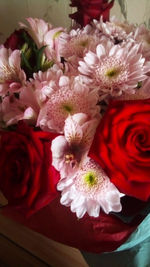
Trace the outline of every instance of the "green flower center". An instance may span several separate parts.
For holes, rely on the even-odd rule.
[[[84,176],[84,181],[86,184],[87,185],[90,187],[91,187],[97,184],[97,179],[98,181],[96,174],[94,172],[91,171],[87,172]]]
[[[106,76],[109,78],[113,78],[118,76],[120,72],[121,71],[117,68],[113,68],[106,71],[108,72],[105,73],[105,77]]]
[[[88,40],[83,40],[80,42],[80,46],[84,47],[88,46]]]
[[[73,107],[69,104],[66,103],[62,105],[63,110],[68,113],[72,113],[73,111]]]

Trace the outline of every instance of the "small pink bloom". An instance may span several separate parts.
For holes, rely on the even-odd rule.
[[[54,91],[51,95],[49,99],[41,108],[39,116],[37,121],[37,125],[41,127],[43,130],[52,131],[63,133],[64,124],[67,117],[76,113],[86,113],[91,119],[99,114],[100,107],[97,104],[98,100],[98,96],[97,89],[90,91],[88,87],[84,85],[79,83],[77,79],[66,76],[60,77],[58,90]]]
[[[61,76],[63,76],[63,72],[62,70],[59,66],[55,65],[51,68],[44,72],[40,71],[38,73],[34,73],[33,76],[34,79],[30,79],[31,84],[34,89],[34,93],[36,96],[37,101],[39,104],[39,106],[42,106],[51,96],[52,92],[58,90],[59,86],[59,81]]]
[[[36,44],[38,48],[40,48],[44,46],[46,46],[45,50],[44,50],[46,57],[50,60],[52,60],[60,62],[60,56],[59,52],[61,44],[61,40],[60,36],[63,35],[64,30],[65,29],[61,27],[55,28],[50,24],[41,19],[35,18],[27,18],[28,26],[22,23],[20,23],[20,26],[25,29],[32,38]]]
[[[52,143],[52,148],[51,146],[53,161],[53,165],[60,173],[62,178],[71,176],[76,171],[83,160],[86,156],[90,147],[91,143],[93,139],[96,128],[98,124],[99,120],[97,119],[88,120],[88,116],[85,114],[81,113],[77,113],[77,114],[68,117],[65,122],[64,131],[64,136],[59,136],[54,139]]]
[[[24,106],[21,105],[19,100],[17,99],[12,95],[13,96],[8,96],[4,98],[2,103],[0,105],[0,114],[1,120],[3,124],[3,127],[6,127],[10,125],[17,124],[18,121],[23,119],[23,114]]]
[[[123,196],[113,184],[112,184],[107,176],[98,164],[91,159],[88,158],[74,175],[68,178],[61,179],[57,185],[57,189],[61,191],[61,198],[60,203],[66,206],[70,206],[72,212],[75,212],[78,218],[82,218],[86,212],[90,215],[88,216],[98,217],[100,212],[100,208],[102,208],[104,212],[108,214],[108,213],[112,211],[116,212],[120,212],[122,208],[120,201],[120,198]]]
[[[140,25],[140,26],[136,28],[134,37],[136,41],[136,42],[141,44],[141,51],[144,57],[148,60],[150,60],[150,30],[146,28],[147,27],[144,24]]]
[[[26,86],[22,87],[21,90],[19,99],[20,103],[24,108],[24,119],[28,120],[30,122],[34,123],[35,126],[40,109],[40,107],[36,97],[34,89],[32,85],[33,84],[27,83]]]
[[[73,65],[77,70],[77,65],[79,60],[81,60],[86,53],[90,50],[91,51],[95,51],[96,49],[96,47],[100,41],[100,37],[94,31],[93,33],[93,28],[89,25],[82,29],[71,30],[69,34],[68,35],[66,34],[64,38],[64,42],[62,44],[60,51],[61,56],[65,58],[65,61],[67,61],[67,63]]]
[[[34,91],[30,83],[29,82],[26,86],[22,87],[21,88],[20,92],[16,98],[14,94],[13,94],[9,96],[5,96],[0,104],[0,116],[5,126],[16,124],[19,120],[26,120],[28,124],[36,125],[37,117],[38,116],[40,107],[39,106],[37,102],[36,97],[34,93]]]
[[[99,87],[100,98],[104,98],[106,96],[118,96],[124,93],[134,94],[136,90],[138,83],[146,79],[147,78],[146,74],[149,69],[149,63],[145,62],[145,59],[139,51],[141,45],[137,44],[130,43],[126,45],[115,45],[108,41],[98,45],[96,49],[96,53],[88,52],[84,58],[84,61],[79,61],[79,71],[84,75],[92,79],[92,84]]]
[[[21,27],[25,29],[33,39],[35,42],[38,48],[42,47],[44,44],[44,38],[46,34],[52,27],[53,26],[49,24],[43,20],[42,19],[34,18],[29,17],[29,18],[26,19],[29,25],[27,27],[27,25],[23,23],[19,23]]]
[[[44,45],[46,45],[45,52],[46,55],[49,60],[54,60],[56,63],[57,61],[59,62],[61,61],[61,57],[60,53],[61,47],[63,43],[62,35],[63,36],[65,35],[64,28],[60,27],[56,28],[54,28],[48,31],[44,38]]]
[[[109,39],[113,41],[115,43],[119,43],[123,41],[127,42],[131,39],[133,39],[133,35],[135,27],[131,24],[129,24],[126,22],[122,22],[122,23],[119,21],[114,17],[111,18],[110,21],[103,22],[103,18],[101,17],[99,21],[95,20],[93,22],[93,27],[94,27],[105,36]]]
[[[18,50],[10,51],[12,50],[2,47],[0,49],[0,95],[3,96],[9,92],[11,94],[14,92],[18,92],[21,86],[25,83],[26,79],[26,76],[24,72],[21,68],[21,62],[20,51]]]

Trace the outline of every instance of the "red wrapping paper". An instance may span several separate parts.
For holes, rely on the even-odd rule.
[[[28,218],[23,217],[20,212],[9,207],[3,208],[3,214],[22,224],[35,231],[51,239],[82,250],[95,253],[109,252],[114,250],[127,240],[131,233],[136,229],[137,225],[141,222],[141,218],[134,220],[134,222],[127,224],[123,222],[118,218],[113,215],[108,215],[102,212],[98,218],[89,217],[87,214],[82,219],[78,219],[75,214],[70,211],[70,209],[60,204],[60,198],[58,197],[49,204],[49,205],[42,209],[40,211]]]

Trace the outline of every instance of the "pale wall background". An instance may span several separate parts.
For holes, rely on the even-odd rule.
[[[33,17],[43,18],[48,21],[49,21],[56,26],[63,26],[68,28],[71,26],[71,22],[69,18],[68,19],[68,14],[71,13],[71,9],[69,6],[70,0],[0,0],[0,42],[2,43],[6,38],[17,26],[19,21],[24,22],[26,17],[32,16]],[[111,9],[111,14],[115,15],[121,20],[127,19],[129,22],[136,23],[141,24],[139,23],[145,22],[150,28],[150,0],[115,0],[115,4],[112,10]]]
[[[126,19],[131,23],[133,23],[140,24],[144,22],[150,29],[150,0],[115,0],[115,4],[111,11],[111,14],[116,15],[120,20],[124,20]]]

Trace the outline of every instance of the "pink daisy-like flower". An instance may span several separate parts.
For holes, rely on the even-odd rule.
[[[133,38],[133,33],[135,28],[134,25],[130,24],[129,24],[126,22],[122,22],[122,23],[119,21],[114,17],[111,18],[110,21],[103,22],[103,18],[101,16],[100,21],[94,20],[93,22],[93,26],[100,32],[104,35],[108,37],[107,38],[111,40],[115,43],[118,43],[123,41],[128,42],[129,40],[129,39]]]
[[[109,179],[99,165],[91,159],[87,159],[87,160],[79,170],[77,171],[73,177],[62,179],[58,182],[57,189],[63,192],[61,194],[61,198],[60,203],[66,206],[70,206],[72,212],[75,212],[78,218],[82,218],[86,212],[91,216],[98,217],[100,212],[101,206],[106,214],[112,211],[116,212],[120,212],[122,208],[120,201],[120,199],[124,194],[120,193],[116,187],[111,183]]]
[[[63,72],[59,65],[55,65],[51,68],[44,72],[40,71],[38,73],[34,73],[33,76],[34,79],[30,79],[30,83],[27,85],[30,87],[32,86],[34,90],[34,93],[37,99],[37,101],[39,104],[39,106],[42,106],[51,96],[52,92],[58,90],[59,86],[59,82],[61,77],[63,76]]]
[[[146,28],[147,27],[143,24],[141,25],[140,26],[136,28],[134,36],[136,42],[141,44],[141,51],[144,57],[148,60],[150,60],[150,30]]]
[[[68,117],[65,122],[64,131],[64,136],[59,136],[55,138],[52,142],[51,150],[52,150],[53,163],[52,163],[55,168],[60,172],[61,178],[72,176],[78,168],[84,158],[87,154],[94,136],[95,131],[99,121],[100,120],[96,119],[88,120],[88,116],[86,114],[82,113],[78,113],[76,114]]]
[[[99,87],[99,91],[101,98],[109,95],[114,96],[118,96],[125,92],[130,94],[134,94],[136,90],[138,83],[146,79],[147,78],[146,74],[149,69],[149,63],[145,63],[145,59],[139,51],[141,45],[129,43],[128,45],[124,46],[117,45],[113,45],[109,40],[106,44],[99,44],[96,49],[96,53],[88,52],[84,58],[84,61],[79,61],[79,71],[84,75],[85,75],[91,79],[93,84]]]
[[[121,100],[131,100],[146,99],[150,98],[150,78],[148,75],[148,78],[141,83],[139,83],[139,87],[135,94],[130,95],[128,94],[121,95],[121,96],[116,98],[116,99]]]
[[[61,133],[63,132],[64,124],[67,117],[76,113],[83,113],[88,114],[89,118],[93,118],[99,114],[100,108],[97,104],[98,100],[98,93],[96,89],[91,91],[88,87],[84,85],[79,83],[76,79],[63,76],[60,78],[59,85],[59,89],[53,92],[49,99],[41,109],[37,122],[37,125],[41,127],[43,130],[60,132]]]
[[[81,59],[85,54],[88,50],[93,51],[95,51],[96,47],[100,40],[99,36],[95,33],[94,35],[93,30],[93,28],[89,25],[86,26],[86,27],[81,30],[82,29],[71,30],[69,34],[65,36],[64,40],[64,44],[62,46],[60,51],[62,56],[69,62],[76,63],[78,62],[79,58]]]

